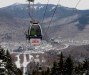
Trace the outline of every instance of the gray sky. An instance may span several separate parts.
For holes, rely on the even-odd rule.
[[[23,4],[28,2],[26,1],[28,0],[0,0],[0,8],[3,7],[16,3],[23,3]],[[75,6],[79,0],[60,0],[60,4],[64,6],[71,7],[75,7]],[[81,1],[77,7],[77,8],[82,10],[85,9],[89,9],[89,0],[81,0]],[[45,3],[46,5],[47,1],[48,0],[35,0],[35,3],[39,3],[37,2],[41,3]],[[50,0],[50,4],[57,4],[58,0]]]

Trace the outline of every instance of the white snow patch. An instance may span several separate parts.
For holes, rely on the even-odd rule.
[[[36,58],[39,58],[39,55],[36,55]]]
[[[31,55],[29,55],[29,62],[33,61],[34,59],[35,58]]]
[[[45,6],[40,6],[39,9],[43,8]]]
[[[55,6],[53,7],[48,11],[53,11],[51,10],[55,9]]]
[[[39,55],[36,55],[36,59],[33,60],[37,63],[39,63],[40,62]]]
[[[17,57],[17,61],[15,63],[17,67],[17,68],[21,68],[20,59],[19,57],[20,55],[15,56]]]
[[[22,65],[23,69],[23,75],[26,75],[27,70],[27,66],[29,63],[26,58],[26,54],[22,54],[24,55],[24,60]]]
[[[21,10],[23,10],[25,9],[21,7]]]
[[[35,11],[37,8],[37,6],[34,6]]]
[[[28,8],[25,9],[28,10]]]
[[[46,61],[44,57],[42,57],[42,63],[45,63]]]
[[[24,66],[22,67],[27,67],[28,63],[29,63],[26,58],[26,54],[24,54],[24,60],[22,65]]]
[[[33,60],[37,63],[38,63],[41,61],[37,58]]]

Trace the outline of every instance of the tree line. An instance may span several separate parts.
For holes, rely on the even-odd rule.
[[[46,70],[42,70],[41,67],[39,71],[39,69],[32,70],[32,72],[26,75],[89,75],[89,60],[88,59],[84,59],[86,60],[82,63],[75,63],[72,57],[71,56],[70,54],[65,60],[62,52],[60,55],[60,60],[59,58],[58,62],[54,62],[52,67],[51,68],[49,67],[48,66]],[[11,56],[8,50],[5,51],[4,49],[0,47],[0,75],[22,75],[22,73],[21,69],[18,69],[14,63],[13,64]]]
[[[4,49],[0,47],[0,75],[22,75],[22,71],[16,67],[16,66],[12,61],[11,55],[10,54],[8,50],[5,51]]]
[[[54,62],[52,67],[50,68],[48,67],[46,71],[40,70],[42,71],[37,70],[33,70],[32,75],[89,75],[89,62],[86,58],[85,61],[82,63],[74,63],[73,59],[72,59],[71,55],[68,55],[70,56],[65,59],[64,60],[63,55],[61,52],[59,62]]]

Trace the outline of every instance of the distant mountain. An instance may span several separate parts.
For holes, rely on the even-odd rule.
[[[88,30],[89,32],[89,10],[78,10],[74,8],[70,8],[59,5],[55,14],[53,20],[50,25],[50,27],[49,24],[49,22],[51,18],[56,6],[51,4],[49,4],[47,10],[44,21],[41,25],[43,30],[43,35],[45,38],[60,37],[66,38],[81,39],[79,38],[84,39],[89,39],[88,36],[89,38]],[[29,26],[29,22],[30,18],[29,20],[28,9],[28,5],[26,4],[14,4],[12,5],[7,7],[1,8],[0,9],[0,40],[3,41],[7,41],[12,40],[16,41],[17,40],[22,41],[20,40],[25,40],[25,36],[24,34],[27,29],[28,29]],[[31,11],[31,15],[39,21],[40,21],[41,24],[43,17],[46,7],[46,4],[35,4],[34,7],[34,9],[32,8]],[[48,26],[49,27],[48,30],[46,30]],[[46,31],[46,35],[45,37],[45,33]],[[31,8],[32,7],[33,7],[32,5]]]
[[[13,4],[13,5],[6,7],[0,9],[0,11],[4,12],[3,11],[6,13],[8,13],[12,16],[15,17],[24,18],[28,18],[29,17],[28,12],[29,14],[28,9],[28,5],[26,4],[20,4],[16,5],[18,4]],[[39,18],[41,20],[42,19],[46,8],[46,4],[35,4],[34,6],[34,10],[33,8],[33,4],[31,7],[33,9],[29,10],[31,11],[31,15],[34,17]],[[46,14],[46,18],[49,17],[51,17],[55,8],[55,5],[49,4],[47,10]],[[74,10],[72,8],[71,10],[64,7],[60,7],[59,5],[58,10],[58,11],[63,10],[62,11],[63,16],[61,17],[65,16],[64,17],[69,15],[71,12],[68,11]],[[60,15],[61,16],[57,11],[56,15]],[[67,12],[66,14],[63,12]],[[59,10],[59,9],[60,9],[61,10]],[[34,14],[34,15],[33,16],[33,14]]]

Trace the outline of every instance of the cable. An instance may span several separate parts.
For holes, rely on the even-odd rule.
[[[49,0],[48,0],[45,10],[44,15],[43,13],[43,18],[42,23],[43,23],[47,10],[48,6]]]
[[[74,8],[78,8],[77,7],[81,1],[82,0],[79,0]],[[54,11],[54,13],[49,24],[50,24],[54,16],[56,11]],[[58,4],[57,4],[56,8],[58,7]],[[58,3],[60,2],[60,0],[59,1]],[[56,9],[55,9],[55,10],[56,10]]]
[[[30,2],[35,2],[33,1],[35,0],[28,0],[29,4],[28,5],[28,14],[32,22],[34,20],[32,16],[31,15],[30,6]],[[27,32],[25,32],[26,39],[28,39],[29,33],[29,27]],[[34,4],[35,3],[33,3],[33,4]],[[34,8],[34,5],[33,6]]]
[[[74,8],[77,8],[77,7],[81,1],[82,1],[80,0],[77,3]],[[73,14],[75,11],[74,9],[71,14]],[[77,10],[76,11],[77,11]]]
[[[76,9],[77,7],[81,1],[82,0],[79,0],[75,7]]]
[[[34,20],[34,3],[33,1],[32,8],[32,16]]]
[[[61,0],[59,0],[56,6],[55,5],[55,9],[53,13],[53,14],[49,23],[49,27],[48,25],[47,29],[48,30],[50,26],[52,21],[55,14],[60,1]],[[46,35],[46,30],[45,33]]]
[[[47,29],[48,30],[50,26],[54,16],[57,9],[58,5],[60,1],[61,0],[59,0],[57,5],[56,6],[55,10],[51,19],[49,23],[49,25]],[[79,0],[74,8],[78,8],[77,7],[81,1],[82,0]],[[46,35],[47,30],[45,33]],[[74,11],[73,12],[74,14]]]
[[[30,8],[30,2],[29,0],[28,9],[28,14],[32,21],[34,20],[32,16],[31,17]]]

